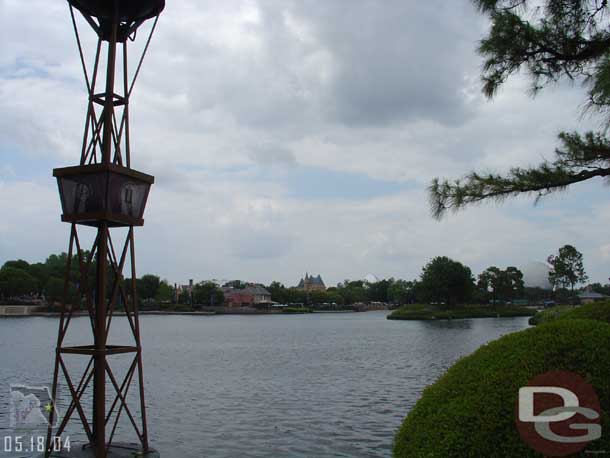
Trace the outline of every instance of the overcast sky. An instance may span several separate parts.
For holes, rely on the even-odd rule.
[[[130,104],[133,167],[156,176],[143,227],[136,231],[139,274],[153,272],[173,282],[217,278],[295,284],[305,272],[321,274],[327,284],[366,276],[415,278],[430,258],[445,254],[470,266],[476,275],[489,265],[522,267],[533,261],[542,261],[564,244],[574,244],[584,255],[585,267],[593,281],[606,282],[610,274],[610,205],[607,188],[599,181],[579,185],[535,205],[530,197],[474,207],[437,222],[431,218],[425,189],[433,177],[458,177],[471,170],[503,171],[513,165],[533,165],[552,155],[559,130],[597,128],[600,120],[582,117],[583,89],[576,84],[549,88],[534,99],[527,94],[528,80],[514,77],[491,102],[480,95],[480,59],[474,51],[488,25],[469,1],[361,0],[282,0],[240,1],[168,0]],[[86,106],[86,93],[66,2],[43,0],[0,0],[0,263],[16,258],[42,262],[48,254],[67,250],[69,226],[60,222],[59,200],[51,168],[77,164]],[[133,51],[146,40],[142,29]],[[83,26],[82,35],[91,38],[93,33]]]

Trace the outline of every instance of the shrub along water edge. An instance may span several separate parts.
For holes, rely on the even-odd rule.
[[[529,324],[536,325],[551,322],[557,320],[582,319],[591,319],[610,323],[610,301],[604,301],[580,305],[576,307],[566,306],[558,306],[545,310],[539,312],[529,320]]]
[[[427,320],[450,319],[475,318],[509,317],[530,316],[534,315],[535,311],[526,307],[511,305],[496,305],[492,306],[470,305],[466,305],[449,308],[442,305],[411,304],[402,306],[387,316],[387,319],[396,320]]]
[[[607,371],[610,366],[610,324],[591,320],[561,320],[508,335],[481,347],[473,354],[463,358],[448,370],[437,382],[425,389],[422,396],[405,419],[395,438],[394,458],[460,458],[483,457],[505,458],[542,456],[522,441],[515,425],[515,405],[519,388],[526,385],[533,377],[548,371],[561,370],[574,372],[585,378],[595,389],[599,397],[602,410],[602,431],[609,431],[610,391],[610,378]],[[605,433],[603,437],[588,446],[589,450],[610,450],[610,435]]]

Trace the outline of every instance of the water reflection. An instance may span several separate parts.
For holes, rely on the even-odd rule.
[[[446,320],[435,320],[425,321],[421,322],[424,327],[428,327],[434,329],[471,329],[473,325],[474,320],[466,319],[448,319]]]
[[[434,381],[458,358],[473,351],[483,343],[527,326],[527,318],[402,322],[386,320],[383,311],[357,314],[315,314],[303,316],[221,317],[145,316],[141,319],[149,428],[153,443],[165,457],[250,457],[271,458],[390,457],[394,433],[425,387]],[[5,435],[8,431],[8,383],[47,384],[50,380],[57,319],[29,318],[18,320],[0,320],[0,427]],[[87,319],[75,319],[70,340],[74,343],[82,342],[90,331]],[[126,320],[116,319],[112,342],[124,343],[129,330]],[[125,371],[129,361],[112,359],[114,373]],[[82,438],[77,423],[72,423],[73,438]],[[71,369],[80,369],[83,360],[71,360]],[[119,426],[118,439],[132,429]]]

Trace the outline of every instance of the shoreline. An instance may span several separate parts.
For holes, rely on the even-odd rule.
[[[434,306],[418,304],[414,304],[409,306],[404,306],[394,311],[387,316],[387,319],[392,320],[428,321],[443,320],[489,318],[531,317],[536,314],[536,309],[523,306],[461,306],[453,308],[439,308]]]
[[[224,310],[220,311],[216,310],[208,311],[155,311],[151,310],[143,311],[139,311],[139,316],[143,316],[147,315],[154,316],[172,316],[176,315],[193,316],[216,316],[237,315],[241,316],[256,315],[296,315],[319,314],[332,314],[355,313],[360,313],[368,311],[348,310],[310,310],[306,312],[284,312],[281,310],[255,310],[257,309],[245,310]],[[5,318],[26,318],[35,317],[60,318],[61,312],[47,312],[33,311],[33,312],[17,314],[0,314],[0,319]],[[72,317],[84,317],[88,316],[88,311],[77,311],[72,314]],[[115,311],[112,316],[126,316],[125,312],[121,311]],[[379,310],[370,310],[373,311],[381,311]]]

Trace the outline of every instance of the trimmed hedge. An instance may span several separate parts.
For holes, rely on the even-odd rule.
[[[422,397],[405,419],[395,438],[394,458],[495,458],[540,457],[541,455],[521,440],[514,421],[515,404],[519,389],[535,376],[551,370],[565,370],[580,374],[595,388],[601,403],[603,437],[588,446],[589,450],[610,450],[610,422],[608,415],[610,408],[610,325],[590,320],[562,320],[505,336],[478,349],[475,353],[460,360],[435,383],[424,390]]]
[[[312,310],[308,308],[300,307],[285,307],[287,308],[282,308],[281,311],[282,313],[297,314],[312,313]]]
[[[509,317],[533,316],[535,312],[528,308],[521,306],[509,305],[491,306],[469,305],[458,306],[448,309],[433,305],[417,304],[413,304],[400,307],[387,316],[387,319],[394,320],[428,320],[451,319],[482,318]]]
[[[610,322],[610,301],[605,301],[581,305],[577,307],[563,306],[558,306],[539,312],[529,320],[529,324],[536,325],[551,322],[556,320],[573,319],[590,319],[599,321]]]

